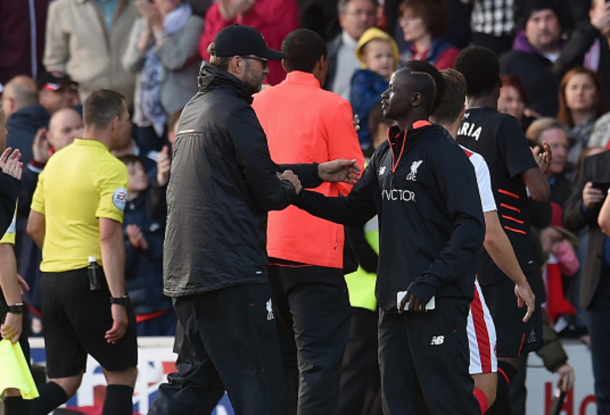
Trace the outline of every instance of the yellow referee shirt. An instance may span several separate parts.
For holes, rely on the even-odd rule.
[[[128,176],[126,166],[111,154],[106,146],[99,141],[76,138],[73,144],[67,146],[53,155],[39,176],[31,207],[35,211],[45,216],[45,235],[42,253],[41,272],[63,272],[87,267],[89,256],[95,257],[99,264],[104,263],[101,254],[99,223],[99,217],[112,219],[122,223],[127,194]]]

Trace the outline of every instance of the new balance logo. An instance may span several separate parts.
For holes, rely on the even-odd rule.
[[[272,305],[272,301],[270,298],[266,303],[266,309],[268,313],[267,316],[267,320],[273,320],[274,318],[273,310]]]
[[[444,343],[444,336],[442,335],[438,336],[433,336],[431,341],[430,345],[434,346],[441,345]]]
[[[528,338],[527,343],[533,343],[537,342],[537,339],[536,334],[534,328],[530,333],[529,337]]]
[[[378,171],[378,175],[381,176],[385,174],[386,170],[386,166],[381,166]]]

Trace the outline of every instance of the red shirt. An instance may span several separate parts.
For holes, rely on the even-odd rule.
[[[285,37],[299,27],[297,5],[295,0],[258,0],[249,12],[243,15],[237,15],[232,21],[225,21],[220,13],[218,1],[206,11],[204,31],[199,41],[199,52],[202,59],[209,60],[208,47],[218,32],[225,27],[236,23],[250,26],[255,28],[263,35],[270,49],[281,50],[281,45]],[[280,61],[269,61],[270,72],[266,79],[265,83],[275,85],[282,81],[287,74],[282,67]]]

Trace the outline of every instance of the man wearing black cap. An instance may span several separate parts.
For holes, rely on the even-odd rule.
[[[268,72],[267,61],[283,59],[284,53],[269,49],[259,31],[247,26],[233,25],[221,30],[209,46],[210,62],[203,62],[198,79],[199,91],[183,110],[179,123],[171,174],[167,192],[168,214],[164,259],[164,293],[172,298],[182,331],[176,340],[180,348],[177,363],[178,372],[170,375],[168,384],[162,384],[148,414],[210,414],[226,389],[236,413],[258,415],[284,415],[284,393],[282,368],[270,292],[267,283],[266,224],[268,211],[286,208],[301,189],[301,182],[312,187],[320,186],[321,180],[350,181],[354,162],[345,160],[317,165],[290,166],[299,176],[275,164],[270,158],[265,134],[251,106],[252,94],[260,90],[262,82]]]
[[[39,103],[51,114],[62,108],[71,108],[79,103],[77,92],[77,83],[73,81],[69,75],[58,71],[44,73],[37,79],[37,83],[39,91]]]

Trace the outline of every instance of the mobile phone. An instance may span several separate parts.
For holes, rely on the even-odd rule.
[[[610,188],[610,182],[593,182],[592,185],[592,187],[598,189],[603,193],[607,193],[609,188]]]
[[[557,389],[554,392],[554,396],[550,407],[547,415],[560,415],[566,396],[566,393]]]
[[[401,310],[400,309],[400,305],[402,300],[407,293],[407,291],[400,291],[398,292],[397,293],[397,309]],[[425,311],[434,310],[435,308],[435,296],[432,296],[432,297],[427,304],[426,302]],[[408,311],[409,303],[410,302],[407,302],[404,307],[403,311]]]

